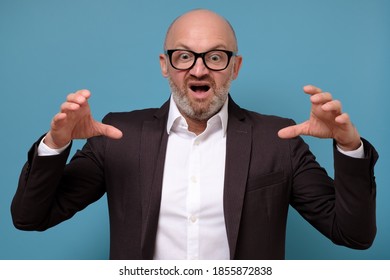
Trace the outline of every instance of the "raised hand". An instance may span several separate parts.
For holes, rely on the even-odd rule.
[[[308,135],[320,138],[333,138],[341,149],[345,151],[355,150],[361,146],[360,136],[357,130],[350,120],[348,114],[342,112],[342,107],[339,101],[333,99],[331,94],[311,85],[307,85],[303,89],[305,93],[309,94],[312,105],[309,120],[302,123],[281,129],[278,133],[279,137],[284,138],[292,138],[301,135]]]
[[[115,139],[120,139],[122,136],[122,132],[115,127],[98,122],[93,119],[88,101],[91,95],[91,93],[87,90],[80,90],[76,92],[68,95],[66,101],[61,106],[60,112],[55,115],[51,123],[51,128],[44,140],[45,144],[52,148],[60,148],[64,146],[74,139],[84,139],[96,136],[103,135]]]

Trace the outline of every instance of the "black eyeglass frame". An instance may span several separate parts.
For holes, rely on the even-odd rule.
[[[165,50],[163,54],[168,55],[170,63],[173,68],[177,70],[187,70],[191,69],[195,65],[198,58],[201,57],[204,64],[209,70],[216,71],[222,71],[226,69],[229,66],[231,58],[234,56],[237,56],[237,52],[219,49],[210,50],[206,52],[198,53],[190,50],[184,49],[168,49],[170,50]],[[221,69],[217,69],[210,68],[207,64],[205,60],[205,56],[208,52],[209,53],[214,51],[221,51],[227,54],[228,58],[227,63],[225,67]],[[195,56],[193,64],[189,67],[185,68],[178,68],[173,65],[172,60],[172,54],[176,51],[186,51],[191,53]]]

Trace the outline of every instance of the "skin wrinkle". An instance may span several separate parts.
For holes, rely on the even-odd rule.
[[[231,81],[233,79],[230,79],[222,86],[218,88],[216,87],[215,82],[211,80],[210,83],[214,93],[212,100],[209,102],[208,106],[202,104],[198,107],[196,103],[191,102],[188,97],[187,87],[180,88],[174,83],[170,77],[168,77],[169,84],[172,92],[173,98],[180,111],[185,115],[192,119],[196,120],[201,121],[207,120],[219,112],[226,100],[229,92]],[[201,108],[205,106],[207,108]],[[188,84],[188,82],[185,83]]]
[[[203,132],[207,125],[207,120],[220,111],[228,96],[232,80],[236,79],[240,68],[242,59],[241,56],[233,56],[227,68],[221,71],[213,71],[208,69],[203,63],[202,59],[198,58],[195,64],[191,69],[185,70],[176,70],[171,66],[167,55],[160,55],[160,63],[163,76],[168,79],[174,101],[175,101],[179,110],[186,120],[190,131],[199,134]],[[228,21],[220,16],[208,10],[193,10],[177,18],[168,29],[164,45],[165,49],[186,49],[198,52],[203,52],[215,49],[224,49],[237,52],[237,43],[235,34],[233,29]],[[191,86],[193,83],[210,88],[206,91],[200,93],[194,92]]]

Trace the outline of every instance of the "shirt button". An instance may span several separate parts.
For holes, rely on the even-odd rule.
[[[197,183],[197,177],[195,176],[191,176],[191,182],[193,183]]]
[[[193,215],[190,216],[190,220],[193,224],[194,223],[197,221],[197,217]]]

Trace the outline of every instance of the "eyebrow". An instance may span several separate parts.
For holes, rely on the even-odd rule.
[[[206,52],[212,50],[219,49],[226,50],[230,50],[225,46],[227,45],[219,44],[217,45],[216,45],[206,50]],[[181,48],[188,50],[192,50],[193,49],[188,46],[184,44],[179,44],[176,48],[176,49]]]

